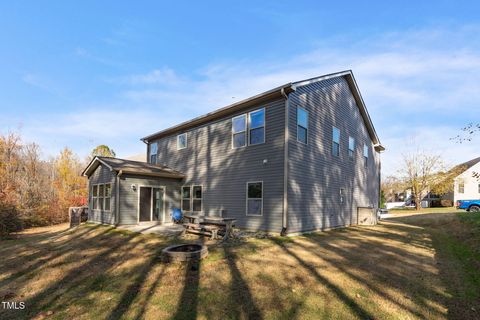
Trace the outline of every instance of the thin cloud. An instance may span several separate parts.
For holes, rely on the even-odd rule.
[[[392,32],[350,42],[336,40],[324,43],[316,49],[279,61],[233,61],[218,63],[210,63],[190,74],[181,74],[167,66],[160,67],[140,73],[127,74],[122,77],[105,81],[115,89],[119,100],[93,108],[89,106],[80,106],[81,113],[60,115],[57,123],[67,122],[56,129],[69,141],[103,138],[102,142],[113,144],[118,155],[127,155],[145,147],[137,140],[142,136],[235,102],[284,83],[347,69],[353,70],[382,142],[386,145],[387,151],[383,156],[383,167],[386,174],[394,172],[396,164],[410,136],[421,136],[421,143],[439,149],[450,162],[457,163],[478,156],[476,149],[467,144],[458,145],[448,139],[458,134],[462,126],[474,119],[480,118],[480,91],[478,85],[480,78],[480,29],[474,26],[445,29],[426,29],[402,33]],[[53,129],[44,129],[41,122],[35,123],[36,133],[48,144],[52,144]],[[77,55],[92,60],[98,59],[83,48],[77,48]],[[78,148],[84,152],[89,147],[88,143]]]

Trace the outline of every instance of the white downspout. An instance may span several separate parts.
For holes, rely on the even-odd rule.
[[[115,224],[118,225],[120,221],[119,222],[120,215],[119,217],[120,211],[120,207],[119,209],[120,203],[119,195],[120,187],[120,177],[124,171],[120,170],[117,175],[116,178],[116,188],[115,207],[115,213],[116,219]]]

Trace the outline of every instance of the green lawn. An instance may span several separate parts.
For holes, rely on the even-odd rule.
[[[1,319],[66,319],[291,319],[480,319],[480,254],[478,244],[480,240],[480,215],[461,213],[420,213],[414,215],[397,217],[373,227],[354,227],[290,238],[252,239],[221,245],[208,241],[210,255],[198,265],[166,264],[160,260],[160,250],[176,240],[119,231],[110,227],[85,225],[71,231],[62,226],[28,230],[17,239],[0,241],[0,300],[23,301],[27,304],[24,310],[0,312]]]
[[[456,207],[440,207],[436,208],[423,208],[419,210],[417,210],[414,208],[408,208],[388,209],[389,213],[400,213],[398,214],[405,213],[444,213],[465,212],[465,210],[454,208]]]

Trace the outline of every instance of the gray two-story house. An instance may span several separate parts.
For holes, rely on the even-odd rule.
[[[352,225],[365,220],[374,221],[380,193],[380,152],[384,150],[377,135],[351,70],[286,84],[170,128],[149,135],[141,139],[147,146],[147,163],[96,156],[83,173],[89,177],[89,189],[90,221],[113,224],[135,224],[147,222],[170,223],[172,208],[181,208],[183,212],[236,218],[236,227],[257,230],[264,230],[289,234]]]

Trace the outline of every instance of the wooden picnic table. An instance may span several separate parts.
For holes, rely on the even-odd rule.
[[[225,226],[225,233],[223,239],[225,240],[229,238],[232,234],[234,225],[236,220],[235,218],[222,217],[210,216],[190,214],[185,214],[184,216],[189,222],[189,223],[193,224],[197,223],[201,225],[210,225]]]

